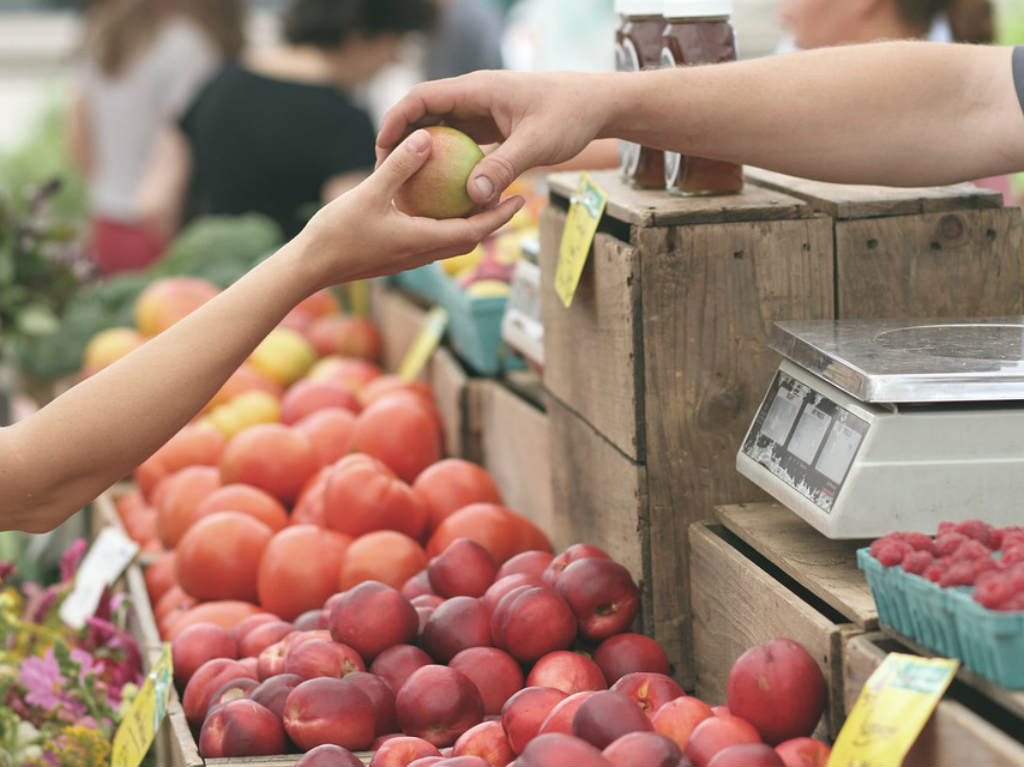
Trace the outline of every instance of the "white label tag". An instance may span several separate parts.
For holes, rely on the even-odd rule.
[[[76,629],[83,628],[86,619],[94,613],[104,589],[116,580],[139,551],[139,546],[116,528],[108,527],[101,532],[82,561],[76,574],[74,588],[61,605],[60,617],[69,626]]]

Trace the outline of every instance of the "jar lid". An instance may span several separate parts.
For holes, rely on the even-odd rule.
[[[664,0],[615,0],[615,12],[624,16],[662,16],[665,3]]]
[[[663,0],[665,18],[711,18],[732,16],[733,11],[733,0]]]

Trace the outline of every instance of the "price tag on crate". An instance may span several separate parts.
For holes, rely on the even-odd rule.
[[[138,767],[144,758],[166,713],[173,679],[173,667],[170,645],[165,643],[159,658],[150,671],[136,696],[131,703],[115,734],[112,747],[111,758],[111,767]]]
[[[543,328],[540,304],[540,270],[537,265],[524,259],[517,262],[513,276],[509,298],[502,324],[502,336],[508,345],[538,365],[543,365]]]
[[[953,679],[959,666],[959,661],[945,658],[927,658],[891,652],[867,681],[832,750],[827,767],[869,767],[892,764],[899,765],[918,737]]]
[[[76,574],[73,589],[62,604],[59,613],[65,624],[76,629],[83,628],[87,617],[92,616],[98,604],[104,589],[115,581],[139,551],[139,546],[118,529],[109,526],[99,534],[81,563]]]
[[[583,172],[578,186],[572,198],[561,242],[555,278],[555,289],[566,308],[570,307],[588,257],[592,243],[607,202],[607,194],[594,183],[587,174]]]
[[[448,315],[444,307],[435,307],[428,312],[421,330],[407,352],[399,369],[399,376],[406,381],[413,381],[418,377],[439,344],[448,325]]]

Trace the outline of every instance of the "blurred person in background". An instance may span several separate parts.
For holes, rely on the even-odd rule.
[[[104,274],[143,267],[160,257],[166,239],[143,222],[137,203],[137,193],[159,133],[168,124],[179,118],[198,90],[225,60],[238,56],[242,47],[243,0],[90,0],[85,14],[83,43],[75,74],[68,120],[68,138],[71,155],[88,179],[92,224],[90,258]]]
[[[501,12],[490,0],[434,0],[438,10],[438,19],[434,29],[427,40],[423,66],[425,79],[432,80],[453,77],[483,69],[501,69],[503,65],[501,50],[503,24]]]
[[[791,33],[796,47],[802,49],[900,39],[931,39],[938,42],[962,42],[990,44],[994,41],[993,9],[989,0],[843,0],[783,0],[780,6],[780,15],[784,25]],[[977,185],[1002,193],[1007,204],[1013,204],[1009,176],[976,180]]]
[[[258,212],[276,220],[286,237],[294,236],[321,202],[331,200],[357,184],[374,168],[374,127],[367,112],[353,101],[351,94],[393,60],[405,34],[431,27],[437,11],[432,0],[291,0],[282,14],[284,44],[252,54],[221,69],[195,99],[178,124],[163,132],[140,195],[147,220],[169,236],[184,222],[201,215]]]

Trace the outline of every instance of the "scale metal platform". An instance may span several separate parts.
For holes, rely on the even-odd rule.
[[[1024,317],[976,320],[896,321],[828,321],[775,323],[769,346],[784,356],[737,455],[737,470],[830,538],[870,538],[900,529],[934,534],[940,521],[981,518],[997,526],[1024,523]]]

